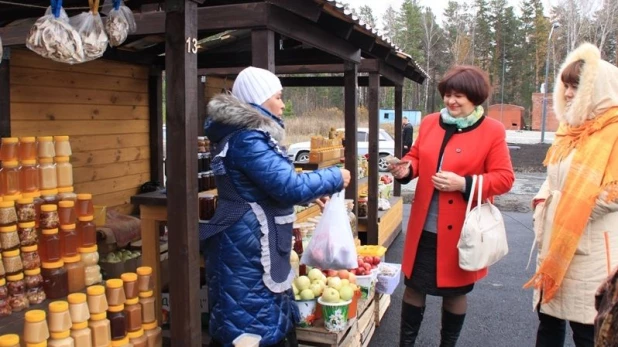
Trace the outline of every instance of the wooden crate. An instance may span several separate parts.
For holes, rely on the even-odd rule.
[[[376,294],[375,299],[375,323],[378,328],[380,326],[380,322],[382,319],[386,311],[390,305],[391,300],[391,296],[386,294]]]
[[[329,332],[324,328],[322,319],[315,321],[316,327],[306,327],[308,328],[297,327],[296,330],[297,338],[300,346],[325,346],[332,347],[343,346],[350,347],[355,346],[354,339],[357,335],[358,331],[358,319],[353,319],[348,322],[348,328],[341,332]]]

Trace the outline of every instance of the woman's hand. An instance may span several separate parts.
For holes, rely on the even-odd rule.
[[[410,174],[410,162],[408,161],[397,161],[396,163],[392,163],[388,164],[388,169],[393,176],[397,179],[401,179],[409,176]]]
[[[465,186],[465,178],[456,174],[452,172],[440,171],[432,176],[432,181],[436,190],[447,192],[458,191],[463,191]]]
[[[315,203],[319,206],[321,211],[323,212],[324,208],[326,204],[330,199],[330,197],[328,196],[326,196],[315,200]]]
[[[351,175],[349,170],[345,169],[340,169],[343,180],[343,187],[346,188],[349,184],[351,179]]]

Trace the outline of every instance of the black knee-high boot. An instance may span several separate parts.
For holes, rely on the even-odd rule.
[[[400,328],[400,347],[413,347],[415,343],[423,318],[425,307],[419,307],[409,304],[405,302],[402,302],[402,306]]]
[[[455,314],[442,309],[442,319],[441,340],[440,347],[452,347],[456,346],[465,318],[466,314]]]

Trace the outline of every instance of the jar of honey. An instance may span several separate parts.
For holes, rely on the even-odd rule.
[[[19,147],[18,153],[19,153],[18,157],[20,161],[31,160],[36,160],[37,154],[36,137],[20,137],[19,140]]]
[[[39,189],[44,190],[56,189],[58,186],[57,175],[56,164],[54,164],[52,158],[39,158]]]
[[[76,223],[76,215],[74,206],[76,202],[72,201],[58,201],[58,209],[59,221],[60,225],[68,225]]]
[[[55,156],[57,175],[57,181],[58,187],[66,187],[73,186],[73,168],[68,156]]]
[[[92,195],[90,194],[77,194],[77,201],[75,206],[77,215],[78,217],[85,216],[90,216],[94,215],[94,209],[92,201]]]
[[[69,140],[69,136],[54,136],[55,148],[55,155],[58,156],[65,156],[67,157],[72,155],[71,145],[70,144]]]
[[[64,266],[67,272],[68,280],[68,289],[69,293],[75,293],[80,291],[85,288],[85,272],[83,263],[80,262],[80,258],[79,254],[71,257],[63,257]]]
[[[39,245],[39,254],[42,262],[55,262],[61,259],[61,250],[60,241],[58,233],[58,229],[42,229]]]
[[[94,222],[94,217],[91,215],[87,216],[80,216],[76,227],[78,238],[80,243],[80,247],[90,247],[96,244],[96,226]]]
[[[46,294],[49,299],[55,299],[65,297],[69,294],[68,289],[68,274],[65,268],[62,260],[55,262],[43,262],[41,271],[44,279],[43,287]]]
[[[44,201],[43,204],[57,205],[60,200],[58,196],[58,190],[56,189],[45,189],[40,191],[40,195],[42,200]]]
[[[0,336],[0,346],[3,347],[20,347],[20,339],[19,335],[15,334],[8,334]]]
[[[39,170],[37,167],[36,160],[23,160],[21,163],[22,165],[20,169],[20,180],[19,178],[20,185],[20,189],[22,193],[27,192],[33,192],[39,190],[39,185],[40,181],[39,174]]]
[[[20,185],[20,173],[17,160],[10,160],[2,162],[2,167],[0,170],[0,178],[2,181],[0,186],[2,187],[2,195],[15,195],[20,193],[21,186]]]
[[[62,257],[72,257],[78,255],[78,249],[80,246],[75,224],[70,224],[68,225],[61,225],[60,228],[59,235],[61,250]]]
[[[50,336],[46,318],[46,312],[42,310],[31,310],[26,312],[24,318],[24,341],[28,344],[38,344],[48,340],[49,336]]]
[[[58,199],[61,201],[71,201],[76,202],[77,198],[77,194],[74,193],[74,188],[71,186],[67,187],[60,187],[56,190],[58,190]]]
[[[52,158],[56,155],[52,136],[42,136],[37,138],[38,142],[38,154],[39,160],[42,158]]]
[[[0,160],[5,161],[14,161],[18,160],[18,153],[19,139],[16,137],[1,138],[0,153]]]

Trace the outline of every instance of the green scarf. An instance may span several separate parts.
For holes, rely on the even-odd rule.
[[[445,124],[452,124],[456,125],[458,129],[464,129],[473,125],[484,115],[484,108],[480,105],[475,107],[474,111],[466,117],[454,117],[450,115],[447,108],[443,108],[440,113],[442,119]]]

